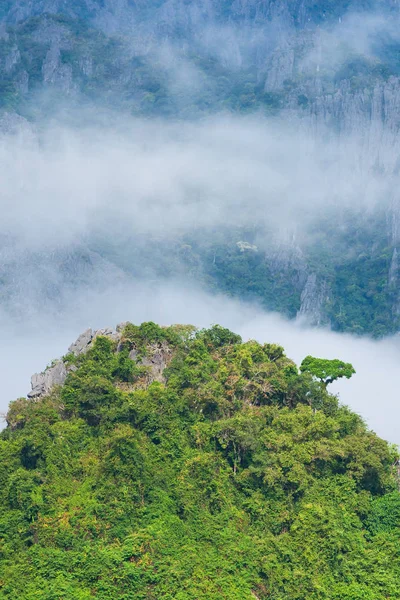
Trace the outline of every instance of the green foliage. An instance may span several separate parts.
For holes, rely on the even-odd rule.
[[[122,344],[130,349],[135,348],[140,351],[145,352],[146,345],[157,343],[167,343],[174,347],[178,346],[189,340],[195,329],[194,327],[181,325],[166,327],[162,327],[152,322],[146,322],[138,326],[128,323],[124,329],[123,333]]]
[[[331,360],[316,358],[308,355],[302,362],[300,366],[300,371],[303,373],[309,373],[320,380],[325,386],[335,381],[340,378],[346,377],[348,380],[356,372],[350,363],[346,363],[338,359]]]
[[[394,493],[373,499],[371,503],[371,509],[368,516],[367,527],[373,535],[380,533],[389,534],[399,541],[398,523],[400,522],[400,495],[395,491]]]
[[[207,330],[200,331],[197,335],[198,339],[201,339],[206,345],[213,349],[217,349],[223,346],[230,345],[240,344],[242,340],[240,336],[231,332],[231,331],[218,325],[214,325],[214,326]]]
[[[7,429],[0,434],[0,597],[24,600],[59,598],[70,600],[153,599],[262,600],[400,599],[400,498],[393,466],[398,458],[391,447],[367,430],[361,418],[340,405],[309,372],[300,372],[279,345],[242,342],[239,336],[217,325],[197,333],[189,326],[160,327],[147,322],[139,327],[127,323],[118,346],[108,338],[98,337],[87,354],[64,359],[71,369],[64,386],[36,402],[19,399],[10,406]],[[169,357],[169,366],[164,372],[165,384],[152,380],[140,361],[156,349]]]

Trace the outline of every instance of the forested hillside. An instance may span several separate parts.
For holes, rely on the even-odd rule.
[[[311,368],[315,359],[304,360],[301,372],[278,345],[242,341],[239,336],[219,326],[197,332],[190,326],[159,327],[152,322],[140,325],[124,324],[115,331],[85,332],[61,361],[52,364],[45,375],[35,379],[34,399],[20,399],[10,405],[6,428],[0,436],[0,597],[21,600],[158,599],[383,600],[400,598],[400,499],[396,469],[398,457],[392,448],[367,429],[362,420],[327,392],[329,360],[322,372]],[[39,388],[57,372],[62,386]],[[351,364],[344,367],[332,376],[351,376]]]

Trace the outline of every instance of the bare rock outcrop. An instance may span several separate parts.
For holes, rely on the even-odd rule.
[[[145,384],[148,385],[154,381],[165,383],[164,371],[171,361],[173,354],[172,349],[167,342],[163,341],[147,345],[145,351],[132,348],[128,357],[139,366],[146,367]],[[55,387],[63,385],[69,372],[76,370],[76,366],[67,364],[63,359],[58,359],[42,373],[34,374],[31,379],[31,390],[28,394],[29,399],[38,399],[49,394]],[[88,352],[98,336],[104,336],[116,342],[116,352],[120,352],[123,347],[123,332],[127,323],[119,323],[116,328],[106,328],[97,330],[89,329],[82,333],[68,349],[68,353],[79,356]]]
[[[31,379],[31,390],[27,396],[31,399],[36,399],[48,395],[54,387],[63,385],[65,381],[69,371],[73,370],[74,366],[67,366],[62,359],[56,361],[42,373],[34,374]],[[125,324],[119,324],[115,330],[111,328],[96,330],[89,329],[82,333],[73,344],[69,347],[68,352],[77,356],[84,354],[89,350],[96,338],[101,335],[117,341],[121,339],[122,332]]]
[[[68,352],[73,354],[76,356],[86,353],[90,348],[97,336],[101,336],[108,337],[117,342],[121,339],[121,335],[123,328],[123,324],[119,324],[115,330],[111,328],[107,328],[93,331],[91,328],[87,330],[79,336],[75,342],[68,348]]]
[[[161,383],[165,383],[164,371],[168,365],[172,358],[172,350],[166,342],[162,342],[149,348],[146,356],[136,362],[141,366],[148,367],[148,382],[157,381]],[[130,356],[132,359],[132,351]]]
[[[68,348],[68,352],[73,354],[77,356],[87,351],[94,337],[92,329],[88,329],[78,337],[76,341]]]
[[[32,399],[36,399],[46,395],[56,386],[63,385],[67,376],[67,370],[66,366],[62,360],[58,360],[51,366],[43,372],[38,374],[34,374],[31,379],[31,385],[32,389],[30,393],[28,393],[28,398]]]

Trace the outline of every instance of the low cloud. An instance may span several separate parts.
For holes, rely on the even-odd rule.
[[[137,232],[172,236],[203,228],[247,226],[255,223],[279,230],[292,227],[300,230],[319,214],[335,207],[368,208],[384,201],[395,187],[395,182],[370,173],[360,165],[362,152],[357,140],[342,141],[318,139],[306,134],[300,123],[251,117],[218,116],[195,123],[154,122],[115,119],[113,128],[103,126],[74,128],[48,127],[34,135],[4,136],[0,139],[0,178],[2,182],[0,236],[4,241],[3,247],[12,242],[31,250],[61,248],[85,242],[98,233],[105,237]]]
[[[383,52],[389,47],[400,43],[400,17],[398,13],[389,13],[381,10],[366,12],[351,12],[338,18],[336,22],[317,29],[312,34],[312,47],[298,64],[300,72],[319,73],[327,77],[333,76],[349,61],[360,59],[370,61],[371,65],[380,63],[383,57],[383,63],[388,60],[389,56]]]

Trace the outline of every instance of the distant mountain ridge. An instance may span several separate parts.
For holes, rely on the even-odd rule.
[[[318,107],[323,101],[326,113],[338,123],[344,123],[344,115],[349,111],[346,105],[329,108],[327,95],[333,93],[332,77],[336,77],[335,89],[339,83],[344,104],[348,81],[357,78],[357,89],[370,88],[374,81],[383,83],[398,73],[399,67],[390,57],[398,51],[398,44],[393,47],[380,39],[376,57],[357,56],[352,50],[352,39],[347,39],[339,67],[325,73],[324,64],[331,61],[320,47],[321,31],[339,27],[346,15],[356,13],[361,20],[372,11],[379,11],[380,18],[399,18],[398,3],[364,2],[251,1],[247,2],[189,2],[175,1],[142,3],[124,2],[61,2],[54,1],[12,2],[3,8],[0,51],[0,65],[6,76],[0,96],[0,103],[5,107],[22,107],[25,100],[40,89],[73,96],[79,93],[89,101],[106,102],[105,91],[112,103],[120,96],[119,106],[138,114],[173,114],[177,111],[190,116],[216,110],[295,109],[319,120],[322,114]],[[305,54],[314,50],[321,53],[320,65],[301,65]],[[189,74],[179,82],[179,73],[185,66]]]
[[[85,111],[95,113],[102,108],[128,117],[193,121],[219,113],[281,117],[287,122],[297,122],[310,136],[338,140],[340,152],[357,154],[361,177],[378,174],[377,186],[382,186],[384,212],[371,219],[365,212],[334,216],[340,227],[332,230],[325,220],[323,260],[315,260],[316,250],[299,242],[269,247],[255,255],[238,249],[237,242],[256,243],[257,234],[267,238],[267,232],[227,232],[221,245],[214,233],[205,233],[201,244],[198,233],[162,243],[157,260],[149,258],[151,251],[142,252],[142,242],[133,240],[129,249],[114,240],[118,250],[109,256],[107,243],[87,241],[81,252],[91,257],[78,271],[105,260],[110,270],[122,268],[137,277],[137,258],[147,261],[148,270],[192,277],[213,289],[260,301],[268,310],[278,310],[291,317],[298,315],[314,324],[330,324],[334,329],[382,336],[399,330],[400,300],[399,239],[400,203],[397,192],[400,148],[400,41],[396,29],[400,15],[399,2],[332,0],[165,1],[135,2],[129,1],[26,1],[3,2],[0,15],[0,128],[5,134]],[[7,258],[1,268],[4,297],[13,298],[13,269]],[[45,272],[50,260],[39,253],[37,262]],[[68,249],[63,265],[76,249]],[[53,280],[42,288],[53,289]],[[133,257],[129,266],[123,255]],[[390,192],[383,190],[384,179]],[[163,252],[168,256],[166,270]],[[55,285],[62,285],[62,276]]]

